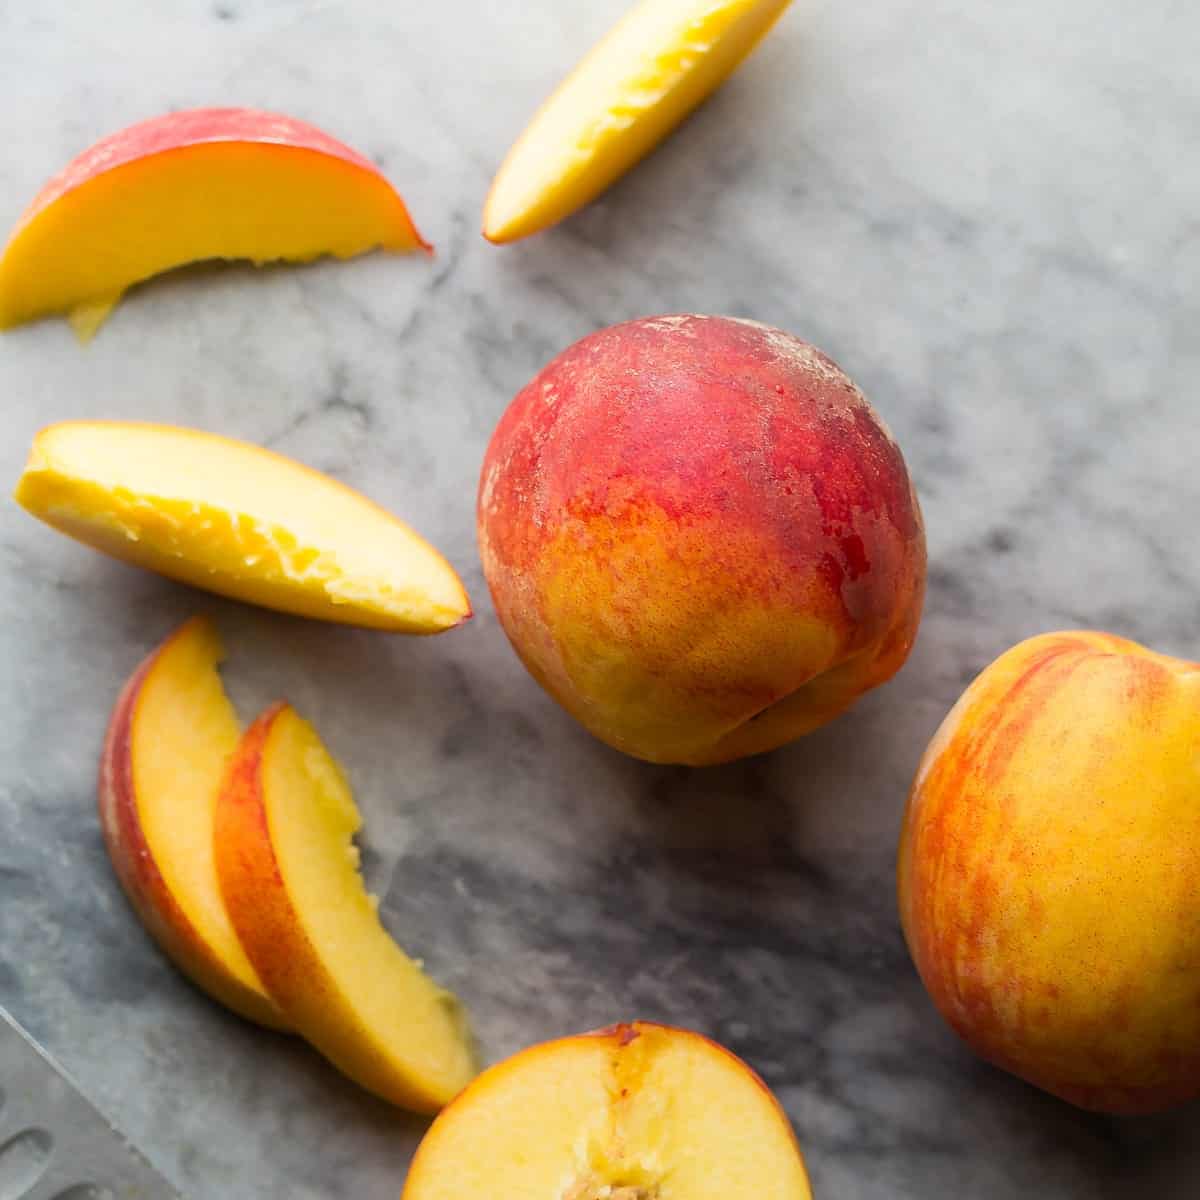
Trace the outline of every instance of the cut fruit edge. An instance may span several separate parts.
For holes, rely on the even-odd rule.
[[[552,227],[589,204],[648,155],[753,53],[793,0],[759,0],[755,3],[722,2],[692,5],[691,22],[679,21],[688,11],[670,12],[670,3],[641,0],[596,42],[539,106],[497,169],[484,205],[483,238],[500,246]],[[703,34],[705,19],[718,26],[717,31]],[[587,104],[589,87],[599,101]],[[677,24],[666,24],[664,16],[674,17]],[[525,178],[537,181],[515,186]]]
[[[195,985],[250,1021],[278,1031],[288,1031],[287,1019],[267,995],[241,982],[198,931],[175,894],[169,888],[147,839],[138,809],[132,749],[136,712],[147,676],[176,639],[185,636],[205,618],[193,618],[147,656],[125,684],[115,704],[105,736],[98,782],[98,808],[102,835],[116,876],[139,918],[155,942]]]
[[[260,266],[268,262],[300,264],[327,256],[345,259],[378,250],[401,253],[419,250],[431,256],[434,248],[420,233],[400,192],[369,159],[315,126],[281,114],[245,108],[212,108],[173,112],[132,125],[104,137],[80,153],[42,187],[22,213],[0,252],[0,330],[60,313],[66,315],[80,342],[89,342],[128,290],[173,269],[210,261],[250,261]],[[227,252],[213,244],[198,252],[182,251],[146,270],[134,268],[128,277],[109,279],[109,286],[78,299],[65,298],[60,304],[43,300],[30,308],[14,299],[7,313],[3,287],[5,268],[37,221],[60,203],[103,179],[108,188],[126,172],[192,152],[222,146],[260,147],[269,152],[303,156],[340,165],[341,169],[368,180],[391,207],[390,230],[349,250],[320,246],[267,253],[263,258],[240,249]]]
[[[187,584],[249,603],[318,620],[419,636],[433,635],[458,627],[474,615],[463,581],[443,554],[406,522],[342,481],[267,448],[199,430],[170,426],[112,421],[72,421],[50,426],[38,432],[13,497],[32,516],[75,540],[118,559]],[[392,563],[411,555],[422,571],[397,583],[380,575],[373,562],[347,566],[342,550],[231,503],[222,506],[182,487],[169,496],[143,481],[108,479],[86,467],[105,458],[105,438],[120,438],[124,433],[147,442],[160,437],[162,453],[193,451],[228,457],[227,470],[240,469],[243,475],[274,473],[277,488],[323,488],[339,503],[362,509],[353,515],[378,519],[390,537],[399,540]],[[239,574],[229,563],[252,563],[252,572]],[[191,526],[199,527],[206,537],[188,536]],[[71,447],[70,438],[83,439],[80,446]],[[222,544],[213,531],[226,533]]]
[[[552,1200],[650,1200],[661,1195],[666,1200],[720,1200],[737,1192],[706,1169],[706,1155],[734,1171],[768,1154],[775,1167],[770,1200],[811,1200],[811,1187],[795,1131],[779,1100],[752,1068],[726,1047],[694,1031],[646,1021],[632,1021],[531,1046],[483,1072],[436,1120],[414,1156],[402,1200],[442,1200],[459,1195],[544,1194]],[[518,1148],[510,1139],[520,1130],[540,1138],[536,1146]],[[501,1165],[515,1169],[503,1189],[490,1186]],[[704,1084],[704,1097],[697,1098],[694,1090]]]
[[[218,872],[230,915],[251,961],[277,1002],[301,1034],[345,1075],[389,1102],[427,1115],[442,1109],[477,1073],[473,1044],[463,1005],[425,973],[383,926],[358,868],[357,847],[322,837],[319,855],[328,865],[348,849],[353,872],[351,908],[360,903],[369,908],[370,940],[377,941],[375,962],[393,976],[394,1010],[403,1007],[402,996],[421,1009],[420,1020],[438,1025],[420,1046],[400,1046],[401,1038],[386,1038],[370,1019],[369,1005],[330,960],[322,939],[305,916],[306,906],[288,879],[289,868],[278,848],[281,841],[270,796],[271,744],[292,723],[312,736],[301,766],[308,772],[315,756],[322,758],[321,773],[332,770],[355,822],[351,837],[361,826],[361,818],[341,772],[311,726],[283,701],[268,708],[247,730],[228,767],[217,815]],[[434,1042],[456,1061],[430,1066]],[[360,918],[353,911],[343,927]]]

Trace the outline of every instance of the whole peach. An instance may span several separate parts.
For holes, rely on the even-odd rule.
[[[500,620],[518,654],[536,679],[598,738],[632,755],[655,762],[711,764],[774,748],[825,723],[901,667],[916,635],[924,592],[925,544],[920,509],[899,448],[861,393],[829,358],[787,333],[749,321],[684,314],[637,320],[596,332],[564,351],[519,393],[501,419],[485,457],[477,505],[481,559]]]
[[[1085,1109],[1118,1112],[1149,1112],[1200,1095],[1200,665],[1160,655],[1107,633],[1070,632],[1037,636],[1004,653],[971,684],[934,737],[919,767],[904,820],[898,870],[901,919],[916,964],[934,1003],[951,1026],[984,1058]]]

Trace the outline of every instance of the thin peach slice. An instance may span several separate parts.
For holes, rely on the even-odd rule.
[[[533,1047],[485,1072],[436,1119],[413,1159],[402,1200],[691,1200],[728,1200],[732,1197],[753,1197],[757,1200],[812,1200],[804,1163],[786,1114],[763,1082],[738,1057],[697,1033],[638,1021]]]
[[[641,159],[736,69],[788,6],[791,0],[641,0],[590,52],[543,105],[508,154],[496,176],[485,205],[483,233],[491,242],[508,243],[549,227],[586,205]]]
[[[203,989],[236,1012],[263,1025],[284,1029],[288,1022],[268,995],[237,938],[220,894],[213,850],[213,816],[227,761],[239,742],[240,727],[216,670],[223,653],[216,632],[207,620],[190,620],[141,664],[124,688],[114,708],[102,754],[98,793],[102,831],[116,873],[142,923],[181,970]]]
[[[287,116],[245,108],[214,108],[176,112],[124,128],[87,149],[45,186],[19,220],[0,259],[0,329],[54,313],[68,313],[82,339],[92,335],[128,287],[171,268],[208,259],[305,262],[326,254],[346,259],[376,247],[398,252],[427,248],[399,195],[371,161],[313,126]]]
[[[434,634],[460,624],[472,614],[462,583],[444,558],[411,528],[347,486],[301,464],[254,445],[190,429],[122,422],[70,422],[49,427],[37,436],[15,498],[35,516],[77,540],[127,562],[223,595],[301,616],[404,633]]]
[[[285,704],[263,713],[245,734],[230,764],[216,812],[215,835],[217,870],[226,904],[243,946],[273,998],[297,1029],[346,1075],[390,1102],[422,1112],[435,1112],[463,1088],[476,1072],[464,1012],[455,998],[432,982],[386,933],[358,872],[358,854],[352,840],[361,820],[343,775],[310,726]]]

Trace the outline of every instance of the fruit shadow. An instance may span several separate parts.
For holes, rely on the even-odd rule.
[[[212,258],[173,267],[132,285],[124,292],[118,305],[105,321],[119,320],[124,305],[139,306],[152,312],[158,305],[181,303],[186,293],[193,293],[197,304],[231,286],[249,288],[280,274],[310,265],[271,261],[258,266],[244,260]]]
[[[293,312],[296,302],[294,289],[321,288],[310,303],[325,304],[338,301],[342,294],[326,273],[345,271],[349,262],[358,262],[358,271],[365,277],[372,268],[365,264],[379,252],[370,252],[345,261],[326,254],[305,262],[273,260],[257,264],[243,258],[210,258],[173,267],[130,286],[94,336],[101,337],[123,323],[127,309],[135,311],[145,333],[161,326],[186,329],[209,319],[210,314],[220,309],[229,309],[241,325],[257,324],[271,308],[282,313]],[[403,294],[426,287],[428,272],[412,271],[392,276],[391,288]],[[421,255],[405,256],[421,260]]]
[[[971,1113],[972,1140],[950,1151],[962,1156],[961,1167],[954,1172],[964,1194],[975,1194],[968,1185],[978,1172],[971,1159],[1009,1181],[1007,1190],[986,1195],[1032,1195],[1040,1197],[1086,1197],[1098,1200],[1140,1200],[1148,1196],[1191,1196],[1197,1192],[1180,1190],[1181,1179],[1200,1180],[1200,1146],[1194,1136],[1200,1103],[1188,1104],[1169,1112],[1140,1116],[1114,1116],[1080,1110],[977,1058],[944,1027],[938,1033],[947,1045],[942,1067],[945,1074],[945,1108]],[[961,1118],[947,1116],[941,1131],[951,1130]]]
[[[351,1081],[299,1036],[262,1030],[229,1013],[214,1010],[208,998],[199,994],[195,1001],[209,1009],[208,1018],[222,1023],[215,1048],[227,1062],[259,1060],[259,1070],[246,1073],[231,1086],[248,1089],[239,1106],[249,1112],[260,1104],[278,1111],[280,1097],[286,1097],[290,1116],[285,1120],[290,1142],[338,1146],[338,1153],[374,1162],[392,1164],[394,1173],[380,1195],[397,1196],[406,1167],[433,1118],[392,1106]]]

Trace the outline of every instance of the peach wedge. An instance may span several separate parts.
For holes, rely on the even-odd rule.
[[[462,583],[443,557],[409,527],[345,485],[289,459],[250,444],[190,429],[120,422],[71,422],[49,427],[37,436],[15,497],[32,514],[75,539],[122,560],[206,590],[281,611],[324,620],[412,634],[434,634],[458,625],[472,613]]]
[[[465,1086],[474,1074],[473,1052],[463,1013],[456,999],[433,983],[386,933],[359,874],[353,840],[361,820],[343,776],[311,727],[289,707],[281,704],[262,715],[248,730],[232,760],[217,806],[214,829],[217,869],[225,902],[242,944],[271,995],[298,1031],[349,1077],[388,1101],[421,1112],[437,1111]]]
[[[317,128],[287,116],[243,108],[216,108],[176,112],[137,124],[95,143],[46,185],[21,217],[0,259],[0,329],[43,316],[66,312],[82,339],[91,336],[130,286],[171,268],[208,259],[308,261],[326,254],[345,259],[376,247],[394,251],[428,248],[413,224],[402,200],[372,162]]]
[[[287,1022],[266,993],[234,931],[220,895],[213,852],[213,815],[226,764],[239,741],[239,724],[216,671],[222,649],[213,627],[202,618],[188,622],[144,661],[125,686],[114,708],[102,755],[98,791],[102,830],[117,876],[145,927],[186,975],[229,1008],[260,1024],[283,1029]]]
[[[812,1200],[804,1163],[787,1117],[767,1087],[743,1061],[710,1040],[692,1032],[639,1022],[546,1043],[522,1052],[485,1072],[435,1121],[414,1157],[402,1200],[702,1200],[753,1196],[757,1200]]]
[[[495,243],[512,242],[557,223],[591,201],[643,157],[735,70],[787,8],[791,0],[641,0],[577,66],[537,113],[508,154],[496,176],[485,205],[483,236]]]

